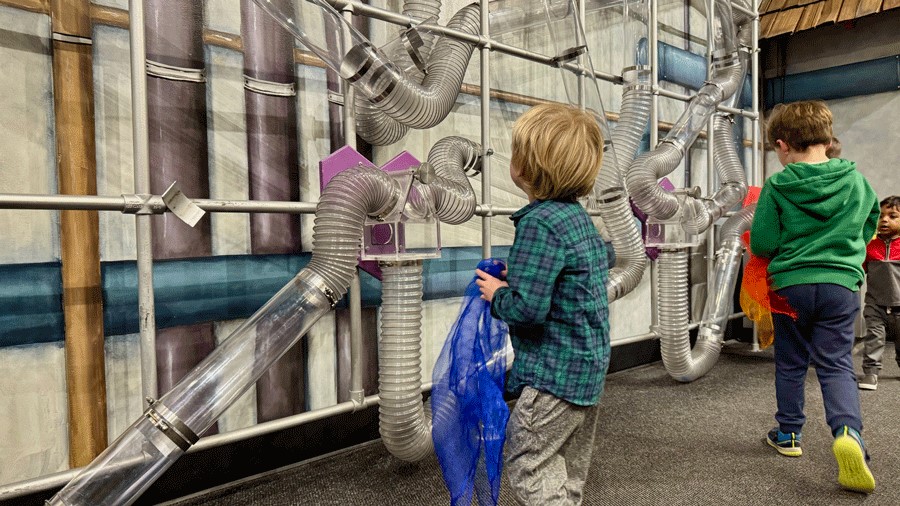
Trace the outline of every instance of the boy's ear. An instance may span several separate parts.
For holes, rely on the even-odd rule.
[[[775,140],[775,145],[776,151],[780,151],[785,153],[789,151],[790,147],[787,143],[780,139]]]

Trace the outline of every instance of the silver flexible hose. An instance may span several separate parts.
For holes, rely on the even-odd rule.
[[[396,204],[400,190],[399,185],[389,176],[379,169],[359,166],[342,171],[331,180],[323,191],[317,206],[313,234],[313,253],[307,268],[324,278],[329,289],[340,299],[346,293],[356,268],[365,218],[384,214]]]
[[[713,120],[714,124],[713,129],[714,142],[713,159],[721,184],[718,190],[711,198],[705,199],[690,197],[685,203],[685,210],[682,224],[686,231],[693,234],[698,234],[704,231],[742,200],[746,196],[748,188],[744,169],[739,158],[733,136],[733,120],[731,115],[726,113],[716,113]]]
[[[421,391],[421,329],[423,284],[422,279],[422,260],[405,262],[380,263],[383,275],[382,290],[381,334],[378,349],[379,363],[380,433],[386,447],[391,454],[405,461],[417,461],[432,454],[431,417],[424,412]]]
[[[628,196],[624,187],[621,168],[629,165],[638,150],[643,133],[650,115],[651,97],[649,83],[649,68],[628,69],[623,72],[624,86],[620,119],[612,135],[612,142],[617,157],[604,157],[595,187],[597,205],[615,251],[616,262],[610,271],[607,286],[607,296],[610,303],[632,291],[640,281],[648,263],[642,239],[633,219]]]
[[[688,331],[690,313],[688,291],[688,253],[686,249],[662,249],[657,259],[659,271],[656,281],[659,307],[659,324],[657,331],[660,338],[662,360],[666,370],[674,378],[680,381],[691,369],[691,358]]]
[[[408,127],[383,114],[370,99],[358,93],[355,97],[356,115],[356,130],[366,141],[374,145],[386,145],[395,143],[404,137],[408,131]],[[413,28],[404,31],[402,37],[406,37],[404,43],[393,46],[387,57],[401,68],[406,70],[409,78],[415,82],[421,83],[425,76],[423,69],[418,68],[420,63],[429,61],[435,36]],[[431,18],[438,19],[441,11],[441,0],[406,0],[401,14],[415,19],[424,20]],[[415,48],[411,41],[410,30],[414,31],[421,45]],[[411,59],[410,51],[415,52],[419,65]]]
[[[380,432],[388,452],[408,462],[420,460],[433,452],[431,433],[431,413],[429,407],[423,407],[421,392],[421,323],[423,282],[422,277],[422,261],[411,261],[380,264],[384,276],[382,282],[382,330],[379,344]],[[474,215],[476,204],[475,193],[465,175],[466,171],[481,168],[481,145],[465,138],[450,136],[442,139],[433,146],[428,155],[429,164],[434,168],[434,179],[426,184],[416,182],[417,194],[409,204],[417,213],[429,198],[433,199],[435,211],[440,221],[451,223],[464,223]]]
[[[441,139],[433,145],[428,155],[428,163],[434,167],[437,179],[426,185],[428,191],[432,193],[436,213],[441,222],[457,225],[466,222],[474,215],[477,204],[476,196],[465,173],[476,171],[480,171],[482,160],[480,143],[456,136],[450,136]]]
[[[632,164],[626,176],[626,187],[639,208],[654,218],[669,219],[679,211],[679,203],[675,195],[659,187],[658,179],[671,173],[680,163],[687,147],[691,145],[705,126],[709,118],[715,111],[717,105],[734,94],[743,83],[744,69],[735,44],[732,10],[729,1],[717,1],[716,13],[723,29],[722,34],[713,64],[712,77],[698,92],[662,143],[656,149],[637,158]]]
[[[369,81],[386,80],[390,82],[375,88],[386,90],[374,96],[363,87],[356,104],[359,109],[362,100],[366,102],[358,114],[357,133],[373,145],[383,145],[395,142],[402,138],[408,128],[424,129],[437,125],[448,115],[456,100],[470,59],[474,48],[473,44],[442,36],[434,42],[433,47],[425,65],[425,78],[419,82],[415,77],[396,70],[396,66],[389,66],[369,47],[362,45],[356,46],[347,54],[355,61],[368,61],[365,74],[355,78]],[[446,27],[474,35],[480,34],[480,7],[476,4],[471,4],[457,11]],[[353,63],[356,68],[366,65]]]
[[[677,381],[686,382],[693,381],[707,373],[717,361],[721,350],[727,319],[733,305],[732,301],[743,252],[741,235],[750,228],[755,206],[751,205],[737,212],[725,222],[720,230],[720,247],[717,253],[714,278],[710,282],[702,321],[693,350],[691,351],[687,323],[687,252],[684,253],[684,264],[673,262],[660,262],[660,279],[672,280],[670,284],[683,283],[683,287],[673,288],[660,286],[660,290],[674,289],[685,296],[683,302],[674,308],[668,308],[672,302],[669,295],[660,291],[660,322],[674,319],[666,325],[660,325],[660,336],[664,365],[668,373]],[[683,317],[675,317],[674,311],[683,311]],[[683,269],[683,276],[673,269]],[[664,320],[663,306],[666,314]]]

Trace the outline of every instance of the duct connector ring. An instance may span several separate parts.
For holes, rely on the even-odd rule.
[[[623,91],[638,90],[643,91],[652,92],[653,88],[650,82],[650,75],[651,67],[646,65],[635,65],[623,68],[622,73]]]
[[[178,416],[158,401],[151,398],[146,399],[150,405],[145,414],[152,424],[177,446],[182,450],[186,452],[189,448],[199,440],[199,436],[178,418]]]
[[[714,71],[718,71],[742,65],[738,50],[733,51],[718,55],[714,54],[711,59],[712,67]]]
[[[682,155],[686,152],[686,146],[684,142],[680,139],[676,138],[666,138],[659,143],[666,143],[670,144],[676,148]]]
[[[336,292],[329,287],[324,277],[308,269],[303,269],[297,276],[298,279],[317,289],[327,298],[333,309],[341,299],[337,296]]]
[[[715,111],[714,115],[723,119],[724,120],[728,121],[732,124],[736,124],[734,114],[731,113],[726,111]]]
[[[421,54],[421,49],[425,44],[418,30],[414,27],[406,30],[401,34],[402,44],[408,55],[418,70],[427,75],[427,69],[426,64]]]

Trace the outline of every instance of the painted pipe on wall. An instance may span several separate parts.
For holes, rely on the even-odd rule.
[[[244,87],[249,179],[249,195],[251,200],[300,201],[296,94],[293,37],[251,0],[241,0],[241,34],[244,50]],[[302,345],[295,345],[263,374],[256,386],[256,419],[259,423],[292,415],[304,411],[306,403],[306,355]],[[283,213],[251,213],[250,218],[251,254],[292,254],[301,252],[299,215]],[[281,0],[285,8],[289,8],[289,2]]]
[[[162,194],[172,182],[178,181],[184,194],[192,198],[208,198],[210,194],[209,184],[205,70],[205,57],[202,37],[203,23],[203,4],[187,0],[146,0],[145,32],[146,36],[150,185],[150,191],[155,194]],[[156,333],[157,374],[158,392],[166,392],[216,346],[214,330],[210,322],[182,328],[161,328]],[[210,220],[202,220],[192,228],[172,213],[152,217],[153,258],[157,260],[209,256],[212,252]]]
[[[886,57],[813,71],[765,79],[765,103],[771,105],[811,99],[830,100],[900,90],[900,55]]]
[[[107,411],[103,315],[101,288],[99,240],[99,217],[96,211],[60,210],[60,224],[62,300],[65,325],[65,352],[69,438],[69,463],[72,468],[86,465],[107,446]],[[59,194],[96,195],[97,187],[94,130],[94,108],[93,65],[91,39],[90,2],[84,0],[72,1],[52,0],[49,5],[53,34],[53,90]]]

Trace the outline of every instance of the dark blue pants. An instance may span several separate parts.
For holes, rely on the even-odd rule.
[[[804,412],[804,394],[805,380],[810,362],[814,365],[823,396],[826,420],[833,433],[845,424],[861,432],[862,426],[859,395],[852,359],[852,348],[854,340],[854,322],[860,307],[859,294],[836,284],[807,284],[787,287],[776,292],[785,297],[798,314],[796,321],[787,315],[773,313],[775,340],[776,394],[778,408],[776,418],[782,432],[800,433],[806,420]]]

